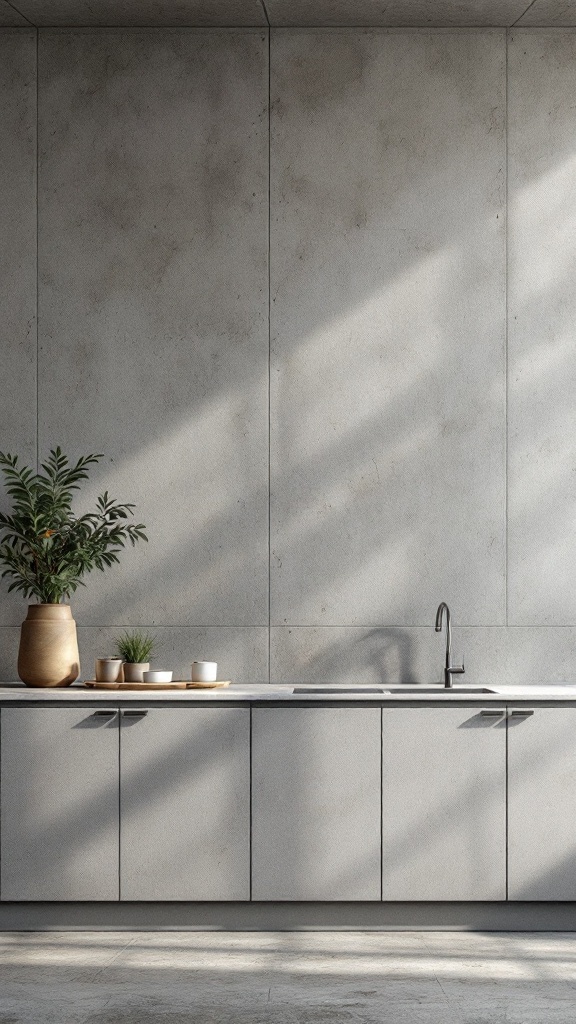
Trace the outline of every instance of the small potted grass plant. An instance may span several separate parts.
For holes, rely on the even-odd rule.
[[[149,670],[150,666],[149,662],[152,654],[159,646],[156,636],[137,629],[125,632],[116,639],[116,650],[123,663],[124,682],[143,682],[143,673]]]

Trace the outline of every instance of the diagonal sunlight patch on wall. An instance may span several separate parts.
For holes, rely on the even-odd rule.
[[[524,31],[510,34],[508,41],[509,92],[508,96],[509,236],[509,551],[508,568],[509,622],[517,626],[566,626],[576,622],[575,590],[568,567],[574,564],[576,489],[576,448],[574,444],[574,390],[576,386],[576,366],[573,325],[576,310],[573,284],[576,268],[574,187],[576,179],[574,88],[574,34]]]
[[[486,374],[485,356],[466,345],[475,309],[485,288],[482,272],[472,280],[468,245],[456,244],[436,248],[400,271],[345,313],[328,320],[284,356],[282,345],[277,344],[272,382],[273,436],[272,462],[273,596],[282,591],[281,611],[273,613],[274,623],[343,623],[343,608],[347,623],[426,621],[414,606],[414,580],[420,572],[437,578],[467,579],[468,548],[483,544],[485,537],[463,530],[463,521],[471,513],[461,495],[481,493],[472,510],[476,521],[498,514],[487,492],[501,487],[504,467],[499,444],[489,446],[488,457],[494,471],[487,488],[484,443],[503,426],[503,380],[496,367]],[[449,566],[436,542],[441,528],[467,539],[454,547]],[[482,373],[482,391],[470,394],[469,379]],[[495,566],[501,556],[501,542],[487,553]],[[382,609],[380,583],[385,578],[387,610]]]
[[[121,570],[115,569],[107,582],[108,592],[112,586],[122,621],[150,621],[150,611],[143,610],[149,603],[141,591],[142,572],[150,582],[156,572],[154,621],[210,623],[210,614],[202,615],[202,602],[213,605],[228,578],[247,572],[267,579],[267,551],[264,543],[267,524],[267,495],[260,468],[266,449],[265,436],[247,437],[245,407],[260,402],[268,384],[257,377],[251,387],[236,391],[223,388],[204,400],[193,416],[177,422],[171,429],[114,463],[109,463],[86,491],[86,504],[92,502],[104,486],[113,494],[136,501],[136,518],[146,523],[150,544],[122,557]],[[73,601],[80,617],[89,615],[91,621],[105,621],[110,605],[99,620],[97,608],[101,599],[96,573],[86,590],[78,593]],[[254,615],[247,602],[248,616]]]
[[[282,379],[285,374],[295,374],[301,382],[297,393],[291,392],[290,403],[302,412],[302,418],[290,421],[292,451],[284,452],[275,469],[278,476],[285,471],[284,457],[297,461],[312,450],[319,455],[337,439],[377,413],[390,401],[397,402],[431,374],[445,356],[445,341],[441,325],[430,318],[430,313],[454,272],[459,256],[458,246],[448,246],[404,268],[388,283],[324,323],[301,340],[299,345],[282,358],[277,385],[279,412],[282,416]],[[351,383],[349,358],[343,358],[342,337],[348,337],[348,346],[358,352]],[[330,389],[318,388],[318,381],[323,379],[327,365],[330,365]],[[393,323],[396,342],[393,347],[388,341]],[[419,307],[414,307],[413,294],[419,294]],[[326,431],[326,420],[332,429]]]
[[[534,176],[529,184],[519,189],[510,196],[510,217],[521,219],[521,231],[525,241],[537,239],[538,245],[523,245],[521,258],[514,267],[514,297],[517,304],[532,303],[541,296],[545,301],[558,289],[558,278],[573,269],[574,259],[574,241],[576,226],[576,210],[571,200],[576,172],[576,156],[571,156],[558,166]]]

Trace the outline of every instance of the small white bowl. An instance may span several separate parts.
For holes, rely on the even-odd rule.
[[[213,682],[217,680],[217,663],[205,661],[197,661],[192,663],[191,670],[191,680],[201,682]]]
[[[143,672],[143,683],[168,683],[172,682],[173,676],[173,671],[148,670]]]

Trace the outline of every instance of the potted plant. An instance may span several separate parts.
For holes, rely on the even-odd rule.
[[[158,646],[157,638],[151,634],[136,629],[131,631],[126,631],[116,639],[116,651],[123,661],[124,682],[143,682],[143,672],[147,672],[150,667],[149,662],[151,654]]]
[[[79,658],[75,623],[66,600],[80,585],[84,585],[83,576],[96,568],[102,571],[119,561],[119,555],[127,540],[133,545],[146,538],[144,525],[129,523],[134,505],[116,503],[106,492],[97,499],[95,510],[76,517],[72,510],[72,500],[82,481],[88,479],[89,471],[103,456],[92,454],[82,457],[73,465],[57,446],[41,466],[43,472],[35,473],[28,467],[18,465],[18,457],[0,452],[0,464],[13,505],[11,514],[0,513],[0,565],[4,566],[2,577],[11,579],[8,591],[20,591],[28,598],[36,598],[38,603],[29,605],[27,618],[22,625],[18,661],[18,672],[23,682],[30,686],[67,686],[79,676]]]

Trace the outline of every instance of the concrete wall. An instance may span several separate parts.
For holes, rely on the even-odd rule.
[[[146,30],[0,31],[0,264],[3,298],[0,339],[2,373],[1,446],[33,460],[58,443],[73,456],[92,450],[106,452],[86,499],[104,490],[136,503],[151,543],[127,552],[119,569],[92,576],[74,601],[86,678],[119,626],[151,626],[165,642],[159,660],[183,673],[193,658],[217,658],[225,676],[238,680],[438,680],[444,641],[431,630],[437,603],[449,601],[456,626],[455,654],[465,656],[469,683],[573,680],[576,639],[576,448],[573,401],[576,372],[575,318],[576,34],[568,30],[293,30]],[[0,597],[0,672],[13,679],[22,601],[5,594]]]

